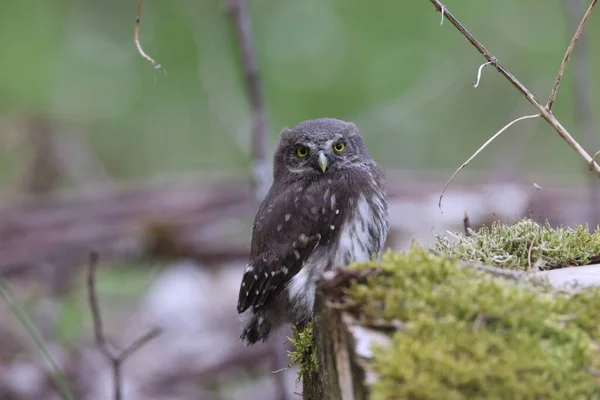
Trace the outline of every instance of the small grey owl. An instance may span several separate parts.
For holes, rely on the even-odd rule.
[[[247,345],[263,340],[283,323],[290,322],[296,324],[309,322],[312,316],[316,286],[323,272],[335,268],[342,268],[353,262],[378,258],[384,245],[388,230],[388,207],[383,174],[379,166],[370,158],[362,138],[354,124],[335,119],[323,118],[303,122],[291,129],[283,129],[274,157],[274,181],[254,220],[250,259],[242,279],[237,307],[238,313],[244,313],[245,326],[241,338]]]

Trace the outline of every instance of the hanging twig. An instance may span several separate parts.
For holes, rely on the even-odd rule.
[[[139,338],[123,350],[120,350],[110,346],[104,332],[102,319],[96,295],[95,274],[98,262],[98,254],[93,250],[90,255],[88,274],[88,291],[89,303],[93,320],[95,339],[97,345],[100,351],[110,363],[113,371],[113,396],[114,400],[122,400],[122,385],[121,366],[124,361],[137,350],[160,334],[160,329],[155,328]]]
[[[267,159],[267,126],[263,92],[255,54],[250,20],[244,0],[229,0],[228,10],[234,24],[237,36],[241,63],[244,71],[246,90],[250,105],[252,116],[252,147],[253,169],[253,183],[255,188],[256,200],[261,201],[269,189],[269,175]]]
[[[147,60],[152,64],[154,68],[166,74],[166,70],[152,58],[142,49],[141,44],[139,38],[139,29],[142,12],[143,0],[138,0],[137,16],[134,29],[134,41],[137,49],[139,53],[143,58]]]
[[[481,77],[483,68],[491,64],[491,62],[487,62],[485,63],[484,63],[479,67],[477,75],[477,78],[475,82],[473,82],[473,87],[476,88],[477,88],[480,82]]]
[[[534,118],[541,116],[538,113],[533,115],[529,115],[518,118],[512,121],[506,125],[495,134],[489,139],[471,156],[454,172],[444,187],[441,194],[439,198],[438,205],[441,210],[442,200],[445,193],[450,184],[459,172],[464,168],[482,151],[494,140],[504,132],[511,126],[516,123],[522,120]]]

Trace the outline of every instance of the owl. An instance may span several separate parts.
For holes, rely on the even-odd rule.
[[[379,258],[388,233],[388,205],[382,170],[370,157],[363,140],[355,124],[331,118],[303,121],[293,128],[281,131],[273,162],[273,184],[259,208],[254,221],[249,262],[243,274],[237,307],[244,325],[241,339],[248,345],[265,340],[283,323],[304,324],[311,321],[317,284],[324,271],[344,267],[350,264]]]

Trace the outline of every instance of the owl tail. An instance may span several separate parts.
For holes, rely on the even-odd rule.
[[[272,329],[272,325],[267,316],[265,310],[249,310],[242,314],[242,319],[244,323],[244,328],[240,338],[247,346],[252,345],[260,341],[265,341],[268,337]]]

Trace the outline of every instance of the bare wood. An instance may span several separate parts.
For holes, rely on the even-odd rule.
[[[328,276],[317,291],[313,327],[314,331],[313,335],[318,359],[318,370],[303,375],[303,400],[320,400],[324,399],[339,400],[367,400],[367,389],[364,384],[364,373],[361,367],[357,362],[354,352],[354,342],[351,333],[348,328],[344,311],[331,306],[329,289],[339,285],[347,285],[346,276],[334,274],[328,274]]]
[[[244,72],[244,78],[252,115],[252,145],[253,169],[253,181],[255,188],[257,201],[261,201],[268,191],[269,183],[267,156],[267,122],[264,95],[262,87],[252,34],[251,23],[246,6],[245,0],[229,0],[228,9],[234,24],[238,40],[241,62]]]
[[[550,111],[555,100],[558,88],[562,79],[567,64],[570,59],[573,49],[583,30],[583,28],[589,17],[593,9],[597,2],[597,0],[593,0],[584,15],[576,30],[576,31],[568,47],[562,60],[558,73],[556,77],[555,82],[552,88],[550,96],[546,104],[546,109]]]
[[[430,0],[434,5],[438,12],[442,11],[445,17],[483,56],[489,63],[495,67],[497,71],[507,79],[527,100],[531,104],[537,109],[541,117],[549,123],[554,128],[561,138],[566,141],[569,146],[585,160],[587,165],[590,165],[597,176],[600,177],[600,167],[573,137],[569,133],[547,108],[539,102],[531,92],[513,75],[464,27],[448,10],[439,0]]]

